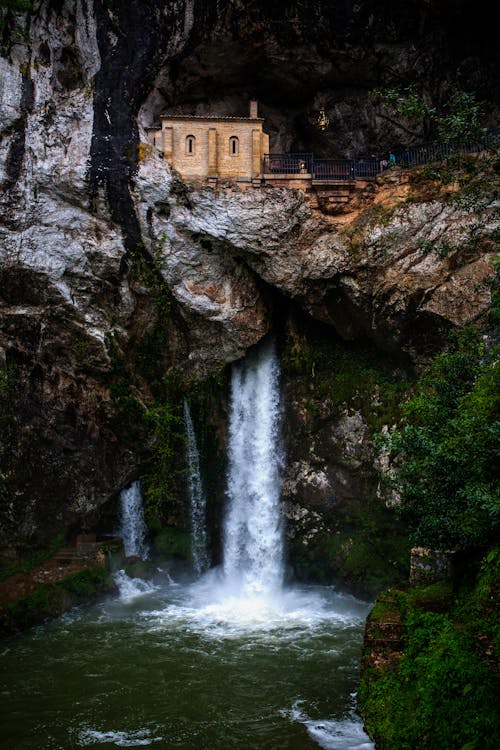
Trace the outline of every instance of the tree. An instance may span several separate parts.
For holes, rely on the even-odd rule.
[[[392,451],[398,455],[401,496],[400,514],[410,526],[414,543],[441,548],[449,547],[465,549],[484,544],[494,539],[500,523],[500,346],[484,352],[476,337],[466,336],[453,349],[438,356],[420,381],[413,397],[404,407],[405,424],[391,435]]]
[[[475,94],[458,89],[454,90],[440,110],[426,103],[424,97],[415,84],[409,86],[378,89],[370,92],[374,102],[398,120],[388,118],[396,125],[413,135],[417,135],[417,131],[444,141],[460,145],[467,142],[477,140],[482,134],[483,107],[477,100]]]

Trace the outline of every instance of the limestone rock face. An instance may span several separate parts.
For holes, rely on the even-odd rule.
[[[478,322],[490,303],[488,281],[492,276],[493,243],[489,240],[497,224],[498,201],[493,195],[476,213],[443,195],[440,200],[398,203],[394,199],[404,186],[407,197],[411,190],[408,175],[400,173],[388,177],[394,188],[391,196],[382,176],[380,185],[370,186],[373,192],[371,206],[361,211],[353,200],[353,208],[338,217],[325,216],[302,192],[284,189],[266,189],[235,193],[230,190],[217,193],[208,188],[191,192],[189,207],[174,208],[169,219],[186,242],[202,237],[206,247],[225,248],[225,252],[241,258],[264,280],[298,302],[314,318],[333,326],[344,339],[370,338],[384,349],[407,353],[410,358],[417,359],[422,348],[421,334],[426,331],[430,335],[442,325],[455,326]],[[476,228],[474,238],[470,237],[471,226]]]
[[[305,135],[324,99],[345,155],[348,135],[356,120],[356,148],[367,146],[367,124],[371,121],[374,147],[383,143],[383,125],[370,110],[366,90],[385,80],[396,57],[411,68],[413,56],[400,12],[390,28],[381,16],[361,18],[355,4],[291,3],[283,19],[259,2],[254,16],[243,4],[145,0],[124,3],[86,0],[44,1],[32,15],[7,11],[0,58],[0,328],[1,405],[0,492],[4,504],[0,545],[29,540],[45,541],[57,531],[92,526],[105,503],[136,474],[142,446],[122,443],[117,432],[113,386],[132,343],[151,331],[156,313],[154,293],[141,268],[167,286],[171,304],[163,350],[154,353],[165,373],[179,373],[189,381],[240,358],[270,331],[286,299],[345,339],[368,339],[384,350],[420,363],[442,328],[478,322],[487,310],[496,204],[490,189],[480,206],[452,200],[452,188],[435,187],[427,193],[407,175],[396,171],[357,191],[343,211],[326,211],[314,196],[287,189],[251,189],[239,193],[229,184],[216,191],[201,185],[184,185],[147,143],[145,129],[166,105],[200,112],[209,105],[223,115],[246,98],[253,79],[275,139],[273,148],[313,148],[332,153],[331,139]],[[286,481],[287,502],[323,509],[354,493],[353,472],[372,460],[362,421],[348,408],[341,415],[328,416],[312,455],[294,454]],[[148,401],[151,385],[142,375],[135,385],[137,400]],[[370,74],[375,59],[385,60],[379,82]],[[294,101],[288,82],[299,83],[303,101]],[[334,468],[321,454],[327,445],[338,458]],[[350,86],[362,76],[363,103]],[[322,17],[329,34],[317,40]],[[204,104],[201,83],[207,84],[209,102]],[[215,70],[222,70],[219,83],[210,84]],[[263,73],[247,76],[263,60]],[[479,62],[472,66],[478,75],[487,75]],[[448,70],[456,54],[446,50]],[[315,89],[306,103],[305,90]]]

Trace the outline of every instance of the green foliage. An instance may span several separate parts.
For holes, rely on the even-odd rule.
[[[451,93],[441,110],[427,105],[422,94],[415,83],[405,87],[399,86],[374,90],[371,95],[375,102],[395,116],[410,123],[414,127],[427,128],[431,134],[443,141],[459,145],[479,139],[482,135],[482,123],[484,114],[482,105],[477,101],[474,93],[456,89]]]
[[[184,435],[182,418],[179,411],[179,406],[174,407],[169,401],[162,404],[155,404],[147,408],[145,415],[145,420],[148,431],[150,443],[150,450],[146,465],[146,470],[141,479],[144,489],[146,514],[148,518],[161,518],[163,508],[175,502],[177,477],[184,474]]]
[[[450,155],[438,163],[430,163],[411,175],[412,184],[418,187],[428,187],[429,181],[439,181],[443,186],[450,185],[459,187],[449,195],[448,200],[462,209],[479,211],[493,204],[498,196],[498,179],[499,167],[497,155],[489,156],[481,154],[480,158],[476,155],[466,154],[458,152]],[[441,195],[441,200],[446,196]]]
[[[0,0],[0,10],[9,9],[19,11],[29,11],[33,9],[33,3],[28,0]]]
[[[0,30],[7,26],[7,22],[13,19],[8,17],[17,12],[31,12],[34,8],[33,3],[29,0],[0,0]],[[16,25],[14,20],[11,30],[11,38],[16,41],[26,41],[26,36],[24,31]]]
[[[482,105],[478,103],[473,93],[457,90],[451,95],[446,104],[445,111],[435,119],[438,137],[443,140],[459,144],[463,144],[480,138],[482,134],[482,123],[484,115]]]
[[[492,299],[490,311],[490,321],[493,326],[500,326],[500,255],[497,255],[492,262],[496,272],[496,275],[492,283]],[[492,237],[496,243],[500,237],[498,237]],[[497,230],[500,234],[500,230]]]
[[[500,401],[500,386],[499,347],[484,352],[475,334],[461,336],[450,351],[439,354],[420,381],[413,397],[404,407],[405,424],[391,435],[391,449],[398,457],[400,468],[398,480],[401,491],[401,514],[412,530],[414,543],[439,548],[453,547],[464,548],[485,544],[495,536],[500,519],[499,493]]]
[[[441,747],[461,748],[472,742],[471,748],[496,748],[499,728],[495,692],[495,680],[489,669],[474,652],[474,642],[468,634],[462,632],[444,615],[433,613],[416,613],[409,616],[406,625],[407,649],[396,670],[385,674],[369,686],[364,681],[360,695],[361,705],[365,704],[363,715],[368,729],[377,741],[377,747],[395,750],[433,749]]]
[[[132,352],[124,353],[113,336],[108,337],[107,344],[112,364],[110,376],[110,392],[115,414],[113,429],[125,443],[132,443],[139,447],[142,455],[143,473],[141,477],[145,498],[146,513],[149,523],[155,518],[161,518],[168,506],[171,510],[177,495],[177,484],[179,476],[183,473],[184,439],[181,411],[181,399],[183,384],[175,373],[165,374],[162,358],[165,332],[158,322],[153,330],[134,342]],[[150,392],[146,398],[143,393],[145,382]]]
[[[131,280],[139,294],[146,294],[151,303],[152,313],[147,324],[137,331],[125,348],[114,333],[107,336],[106,342],[111,362],[109,382],[110,394],[115,411],[114,429],[124,443],[141,446],[143,473],[141,479],[143,484],[148,522],[162,518],[168,509],[172,510],[178,494],[178,478],[183,473],[184,453],[184,441],[181,405],[184,384],[177,374],[167,370],[166,355],[169,338],[172,299],[163,271],[163,252],[166,239],[164,235],[156,245],[151,258],[147,257],[140,246],[129,256]]]
[[[448,256],[450,252],[456,251],[458,247],[449,242],[447,239],[433,241],[427,240],[422,241],[419,246],[425,253],[434,252],[440,259],[444,259]]]
[[[492,750],[496,747],[500,729],[500,721],[497,708],[498,674],[495,668],[499,654],[498,589],[500,577],[500,549],[494,547],[484,558],[476,579],[462,586],[450,609],[451,587],[445,583],[406,592],[391,592],[391,596],[382,597],[370,617],[383,622],[388,610],[396,602],[404,624],[406,645],[401,659],[389,669],[372,667],[364,672],[359,692],[360,707],[368,730],[382,750],[433,750],[437,748],[479,749]],[[422,609],[438,609],[444,602],[446,613]]]
[[[431,108],[425,104],[416,84],[411,84],[403,88],[399,86],[373,90],[370,95],[374,101],[397,117],[407,120],[414,126],[418,126],[426,118],[433,118],[436,112],[434,108]]]
[[[148,262],[141,247],[137,248],[130,258],[132,266],[132,278],[147,288],[148,295],[153,302],[154,307],[153,322],[132,341],[134,371],[147,382],[156,398],[161,398],[164,372],[164,354],[168,339],[172,300],[171,293],[164,275],[164,267],[163,254],[166,237],[164,234],[154,248],[152,256]]]

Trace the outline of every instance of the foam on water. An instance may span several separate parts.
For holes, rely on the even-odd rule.
[[[271,595],[241,593],[233,580],[227,581],[220,570],[211,570],[193,584],[170,590],[169,598],[164,607],[141,611],[141,616],[156,630],[180,627],[202,634],[206,638],[232,639],[248,636],[263,638],[279,636],[285,640],[300,631],[307,632],[311,637],[315,631],[334,626],[339,629],[357,627],[362,623],[368,608],[367,604],[351,596],[339,594],[331,587],[296,586],[282,588]]]
[[[120,570],[114,574],[114,580],[117,585],[119,590],[120,600],[123,602],[131,601],[139,597],[150,594],[159,588],[148,581],[138,578],[132,578],[127,575],[124,570]]]
[[[87,728],[80,731],[78,737],[78,741],[81,746],[97,746],[103,743],[110,743],[118,747],[132,747],[147,746],[162,741],[162,737],[154,737],[149,730],[139,730],[130,732],[120,731],[101,731]]]
[[[365,732],[360,718],[353,713],[348,717],[338,720],[327,719],[325,720],[311,719],[301,706],[302,701],[298,700],[294,704],[291,709],[282,711],[282,715],[293,721],[304,725],[312,739],[317,742],[319,746],[325,750],[374,750],[375,746]]]
[[[280,508],[281,473],[283,461],[280,436],[279,364],[272,342],[268,343],[233,367],[229,432],[227,494],[223,541],[223,565],[202,573],[206,563],[202,556],[196,559],[197,551],[206,550],[206,538],[198,534],[204,503],[197,505],[202,489],[196,454],[187,457],[196,483],[191,487],[194,566],[199,576],[195,582],[176,583],[165,573],[163,586],[127,576],[123,570],[114,576],[121,595],[119,601],[105,610],[105,617],[116,618],[117,612],[126,613],[136,632],[147,631],[149,644],[174,643],[179,658],[196,650],[199,670],[208,669],[213,659],[234,666],[240,657],[245,664],[249,653],[256,653],[256,664],[268,654],[288,653],[296,665],[317,659],[319,670],[322,663],[335,663],[339,678],[343,669],[349,674],[358,669],[356,651],[363,621],[369,608],[369,604],[325,586],[284,586],[284,540]],[[285,699],[291,707],[280,711],[278,702],[274,710],[282,723],[302,724],[312,741],[325,750],[374,750],[349,701],[340,712],[322,719],[314,718],[315,700],[294,701],[295,693]],[[79,735],[79,745],[108,743],[120,747],[146,746],[163,740],[154,729],[131,732],[84,728]],[[186,432],[193,447],[195,443],[189,411],[185,405]]]

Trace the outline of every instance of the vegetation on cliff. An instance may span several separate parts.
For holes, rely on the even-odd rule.
[[[284,427],[288,466],[284,484],[284,494],[288,509],[288,560],[299,578],[329,583],[333,581],[363,594],[374,595],[383,588],[405,579],[408,573],[409,548],[406,531],[386,502],[376,465],[373,436],[385,425],[392,424],[400,418],[400,403],[409,387],[408,376],[400,365],[366,343],[348,343],[332,335],[330,330],[298,317],[288,328],[282,352],[283,381],[286,416]]]
[[[364,670],[359,692],[360,707],[367,728],[380,750],[405,750],[443,748],[455,748],[459,750],[492,750],[497,746],[500,727],[496,696],[500,687],[496,667],[500,653],[500,628],[497,616],[499,601],[500,549],[494,548],[486,555],[474,573],[470,572],[453,594],[450,587],[441,583],[430,587],[388,592],[380,597],[368,620],[364,659]],[[404,650],[402,656],[386,636],[388,624],[399,621]]]
[[[369,731],[381,750],[407,750],[446,747],[468,750],[495,748],[500,729],[496,700],[499,685],[497,666],[500,653],[500,630],[498,619],[500,568],[500,549],[495,546],[499,521],[500,378],[499,351],[494,331],[483,337],[469,331],[455,337],[449,349],[438,355],[417,384],[412,399],[403,406],[404,421],[401,428],[390,435],[391,449],[399,467],[400,514],[408,524],[416,544],[456,551],[454,583],[387,592],[380,597],[367,622],[364,662],[359,697],[361,711]],[[498,323],[498,291],[494,288],[490,323]]]
[[[472,333],[458,337],[453,348],[439,355],[420,380],[414,396],[404,407],[405,423],[399,431],[393,431],[390,436],[391,447],[400,465],[398,477],[401,493],[401,515],[411,528],[414,543],[439,548],[465,549],[487,545],[495,539],[500,519],[499,491],[500,487],[499,458],[500,432],[500,370],[499,363],[500,346],[488,346]]]

